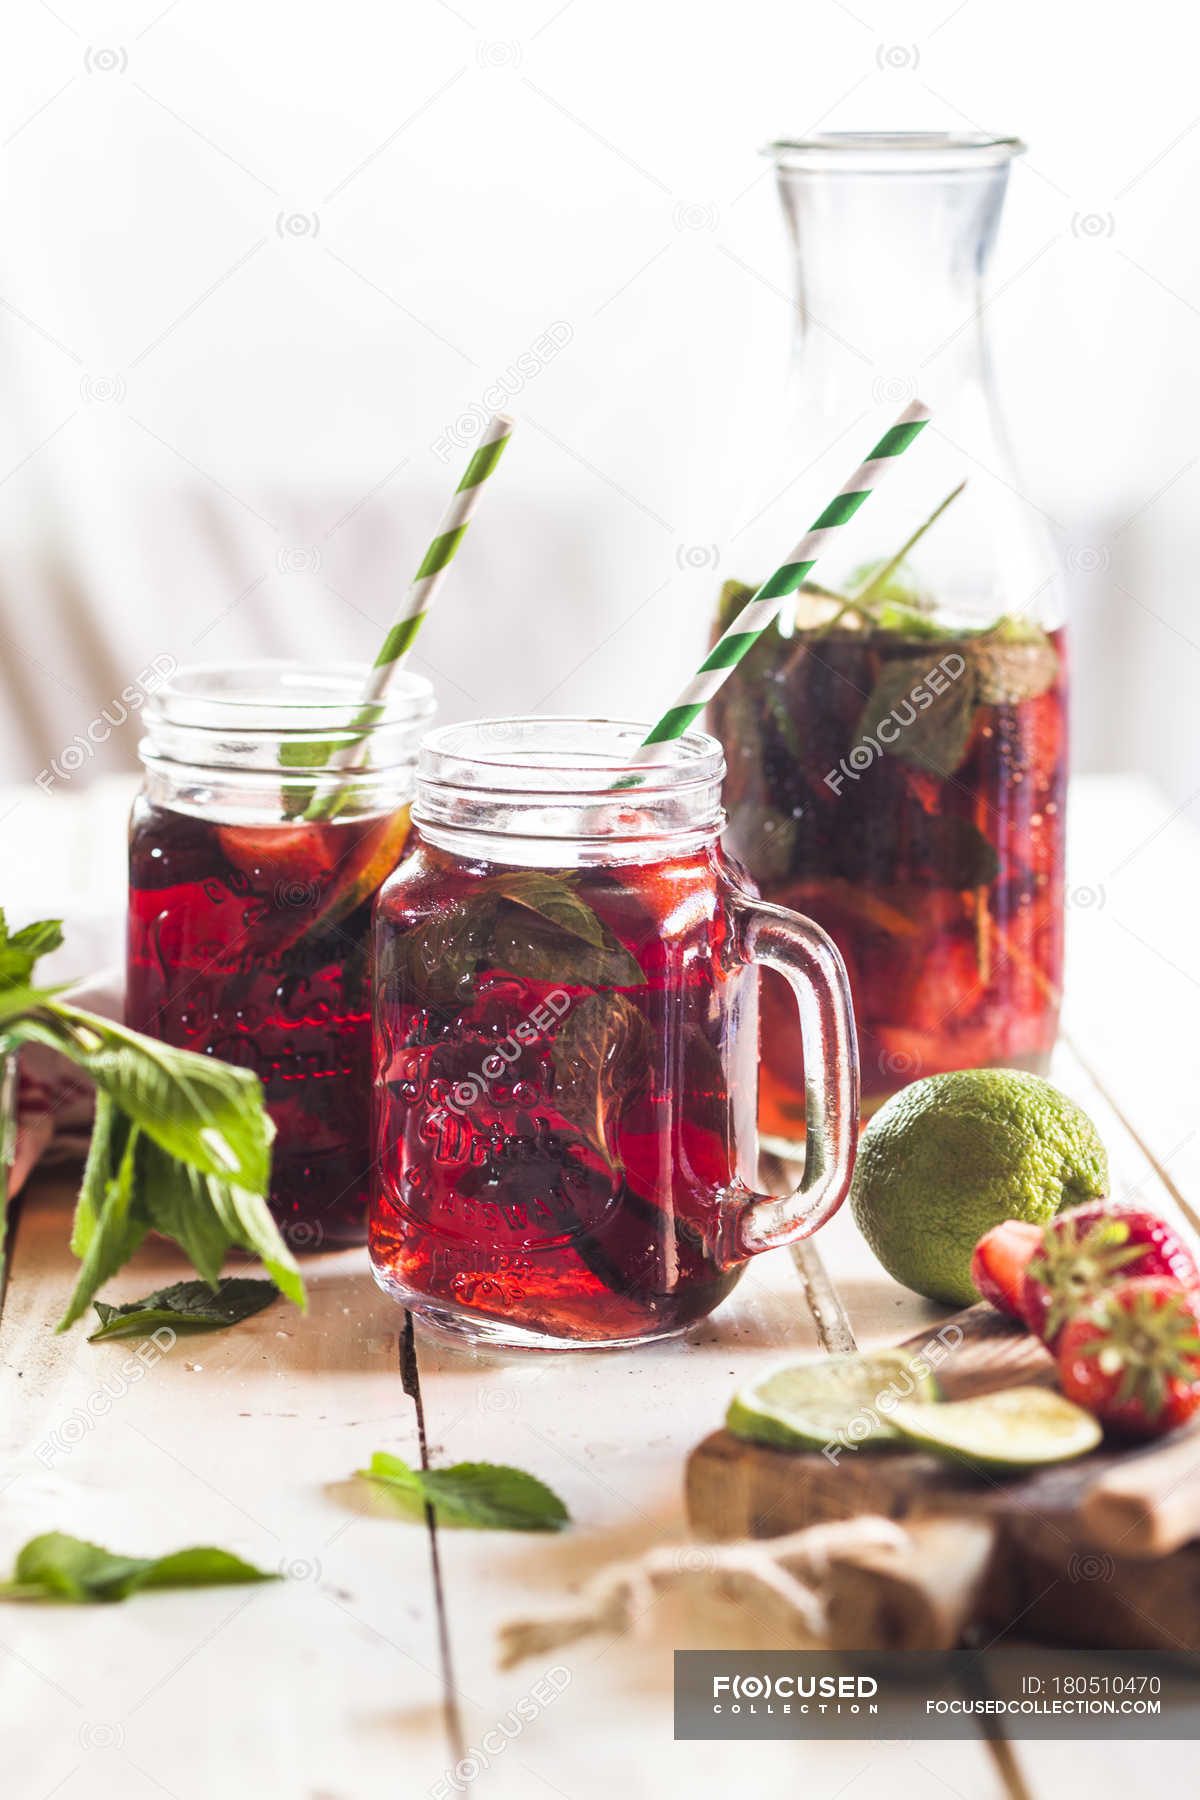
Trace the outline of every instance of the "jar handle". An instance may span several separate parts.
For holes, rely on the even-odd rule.
[[[851,997],[845,965],[831,938],[813,922],[790,910],[739,894],[735,906],[742,960],[778,971],[793,989],[800,1017],[806,1093],[805,1159],[800,1185],[787,1197],[754,1197],[742,1207],[735,1221],[736,1253],[742,1258],[813,1235],[838,1209],[849,1191],[857,1147],[859,1115],[859,1062]]]

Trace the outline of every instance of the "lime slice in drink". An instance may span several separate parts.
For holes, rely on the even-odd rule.
[[[1002,1474],[1056,1463],[1086,1454],[1100,1443],[1102,1434],[1098,1420],[1054,1390],[1025,1385],[962,1401],[936,1405],[902,1402],[890,1414],[892,1426],[910,1443],[982,1471]]]
[[[874,1353],[832,1355],[816,1360],[776,1367],[740,1389],[729,1407],[725,1426],[733,1435],[779,1448],[821,1450],[833,1444],[845,1448],[897,1446],[902,1442],[890,1422],[897,1404],[914,1401],[921,1412],[939,1397],[936,1383],[918,1356],[899,1350]]]

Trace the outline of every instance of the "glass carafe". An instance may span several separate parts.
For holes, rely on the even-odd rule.
[[[747,866],[766,899],[811,916],[832,935],[848,966],[860,1043],[864,1116],[911,1079],[945,1070],[991,1064],[1044,1072],[1056,1033],[1061,981],[1066,724],[1062,596],[1056,559],[1039,510],[1023,493],[1006,448],[986,341],[983,283],[1016,140],[905,134],[820,137],[771,147],[796,256],[797,332],[787,437],[748,503],[724,566],[747,585],[761,581],[842,479],[847,461],[914,395],[934,410],[920,442],[821,558],[812,578],[713,701],[708,720],[728,756],[726,847]],[[786,997],[770,974],[763,976],[760,1128],[767,1148],[794,1154],[804,1140],[803,1052]],[[722,625],[743,597],[737,580],[722,592]]]

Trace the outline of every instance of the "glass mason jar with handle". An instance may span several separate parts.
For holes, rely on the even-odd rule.
[[[750,1254],[812,1233],[839,1207],[849,1184],[857,1132],[857,1064],[843,968],[826,935],[806,920],[758,900],[720,848],[722,753],[711,737],[691,732],[654,764],[638,758],[645,727],[614,721],[525,718],[446,727],[429,735],[420,751],[412,852],[380,891],[374,951],[377,1156],[369,1244],[379,1285],[433,1323],[469,1339],[512,1347],[616,1346],[673,1334],[705,1316],[730,1292]],[[783,1199],[756,1195],[757,966],[775,968],[793,992],[809,1075],[806,1161],[799,1189]]]
[[[815,575],[713,700],[708,723],[727,751],[728,849],[744,863],[766,899],[808,913],[831,934],[847,964],[859,1036],[865,1116],[907,1081],[945,1070],[993,1064],[1044,1073],[1056,1035],[1061,984],[1066,761],[1065,654],[1060,576],[1042,512],[1023,493],[1007,452],[984,331],[983,278],[1017,141],[969,136],[833,134],[771,147],[796,258],[797,335],[790,421],[733,542],[746,586],[762,579],[773,546],[795,531],[796,515],[841,467],[846,429],[917,394],[934,412],[919,449],[821,559]],[[787,993],[770,974],[763,979],[760,1126],[767,1147],[794,1156],[805,1139],[805,1058]],[[742,582],[730,581],[721,600],[722,627],[741,601]]]
[[[141,753],[146,778],[131,821],[127,983],[127,1023],[151,1036],[252,1069],[260,1076],[275,1129],[269,1203],[293,1249],[336,1248],[365,1241],[370,1138],[369,923],[374,892],[399,859],[407,839],[417,739],[434,711],[431,685],[418,675],[396,675],[365,738],[359,726],[365,668],[267,662],[179,669],[147,706]],[[353,760],[349,776],[335,770]]]

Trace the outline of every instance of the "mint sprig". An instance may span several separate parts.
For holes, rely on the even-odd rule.
[[[138,1590],[250,1583],[274,1580],[279,1576],[262,1571],[229,1552],[210,1546],[191,1547],[156,1558],[123,1557],[97,1545],[61,1532],[49,1532],[31,1539],[18,1553],[11,1581],[0,1583],[0,1600],[82,1603],[109,1603],[121,1601]]]
[[[233,1277],[219,1280],[214,1293],[205,1281],[184,1281],[159,1289],[140,1299],[115,1306],[98,1300],[92,1304],[101,1324],[89,1336],[89,1342],[148,1335],[163,1327],[186,1332],[210,1331],[236,1324],[271,1305],[280,1295],[274,1283],[258,1279]]]
[[[480,1529],[558,1531],[570,1523],[568,1509],[554,1492],[537,1478],[513,1466],[466,1462],[442,1469],[415,1469],[398,1457],[383,1451],[374,1453],[369,1467],[355,1472],[409,1503],[414,1511],[430,1505],[439,1523]]]
[[[83,1315],[100,1287],[130,1258],[150,1229],[177,1242],[214,1293],[227,1250],[236,1246],[260,1257],[279,1290],[303,1309],[306,1295],[298,1269],[266,1205],[273,1126],[265,1109],[260,1081],[253,1072],[159,1042],[58,999],[54,990],[29,985],[36,957],[62,941],[58,922],[46,921],[11,936],[0,912],[0,1057],[36,1043],[60,1053],[86,1074],[97,1088],[96,1118],[76,1210],[71,1246],[82,1265],[60,1331]]]

